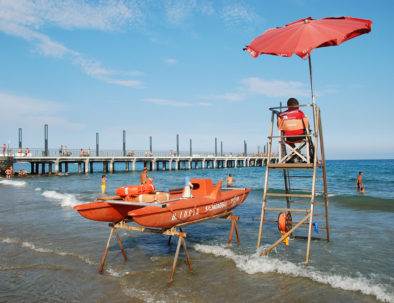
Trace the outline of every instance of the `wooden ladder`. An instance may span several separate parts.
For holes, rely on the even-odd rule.
[[[309,142],[313,143],[313,157],[309,157],[305,163],[288,163],[280,159],[289,159],[288,155],[282,155],[277,163],[272,162],[273,144],[273,140],[277,139],[283,148],[285,137],[281,134],[274,137],[275,122],[283,107],[278,107],[270,108],[272,113],[268,139],[268,158],[266,167],[260,220],[257,243],[257,248],[260,247],[263,241],[263,227],[267,223],[266,216],[268,212],[276,212],[289,211],[298,214],[304,213],[304,216],[297,222],[274,243],[262,251],[260,255],[267,255],[284,240],[291,235],[302,226],[307,225],[307,242],[305,258],[306,265],[310,259],[310,248],[312,236],[313,224],[313,220],[318,202],[316,201],[317,193],[316,187],[318,181],[322,181],[322,191],[321,193],[324,206],[325,227],[326,241],[330,240],[329,232],[328,207],[327,179],[322,126],[320,108],[314,103],[307,105],[300,105],[300,107],[311,107],[313,119],[313,129],[310,133],[306,132],[305,140],[310,140]],[[272,192],[269,189],[269,181],[271,170],[276,170],[279,169],[283,170],[284,186],[284,193]],[[298,178],[307,178],[311,179],[311,190],[305,193],[294,192],[289,185],[296,184],[290,180]],[[271,198],[278,199],[283,198],[286,202],[286,207],[268,207],[268,203]],[[302,198],[307,200],[304,202],[305,208],[295,208],[291,207],[294,202],[293,198]],[[305,171],[305,174],[296,176],[290,173]],[[319,178],[318,171],[321,171],[321,178]],[[309,156],[309,150],[305,153]],[[311,171],[312,175],[308,175]]]

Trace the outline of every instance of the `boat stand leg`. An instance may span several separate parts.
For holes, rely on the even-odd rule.
[[[101,257],[98,271],[101,275],[103,273],[106,259],[108,254],[108,251],[111,239],[112,239],[113,233],[115,228],[112,225],[109,237],[107,241],[106,246]]]
[[[174,258],[172,269],[170,276],[169,283],[172,283],[174,279],[173,279],[175,272],[178,259],[179,255],[179,253],[182,241],[181,239],[183,238],[179,237],[178,240],[176,251]]]
[[[120,248],[125,262],[127,261],[127,255],[123,245],[120,237],[117,231],[115,229],[115,233],[118,244]]]
[[[232,244],[234,232],[235,231],[237,243],[239,246],[240,244],[239,234],[238,225],[237,223],[239,219],[239,216],[230,215],[228,218],[230,221],[231,219],[231,226],[229,235],[227,245],[231,246],[230,245]]]
[[[234,230],[234,222],[231,218],[230,221],[231,219],[231,226],[229,235],[227,243],[228,246],[232,245],[232,242]]]
[[[168,244],[167,242],[168,246],[172,246],[171,245],[172,236],[170,235],[168,239]]]
[[[235,234],[236,232],[236,238],[238,246],[240,245],[240,240],[239,236],[238,223],[239,218],[237,215],[236,218],[234,220]]]
[[[190,272],[192,272],[192,266],[191,259],[186,246],[186,242],[185,238],[182,237],[181,240],[182,238],[182,245],[185,252],[186,258],[186,262],[188,266]]]

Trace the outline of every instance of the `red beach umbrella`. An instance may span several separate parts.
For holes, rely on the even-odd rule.
[[[262,54],[266,54],[287,57],[291,57],[294,53],[303,59],[308,58],[309,64],[310,81],[312,98],[314,104],[314,98],[312,80],[312,75],[311,52],[316,48],[331,46],[335,46],[363,34],[371,32],[372,20],[349,17],[331,17],[316,20],[310,17],[308,17],[288,24],[282,27],[269,29],[255,39],[243,49],[250,53],[255,58]]]

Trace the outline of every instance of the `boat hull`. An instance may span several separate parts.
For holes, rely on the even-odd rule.
[[[220,193],[220,198],[214,198],[207,196],[190,198],[167,204],[165,208],[154,206],[149,206],[131,211],[127,215],[135,222],[145,227],[158,228],[170,228],[179,225],[184,225],[217,216],[228,212],[244,202],[250,191],[250,189],[237,189],[239,190],[224,191]]]
[[[78,211],[80,215],[90,220],[108,222],[118,222],[122,220],[127,216],[128,212],[138,208],[138,206],[130,205],[131,206],[125,205],[115,205],[103,201],[98,202],[92,202],[78,205],[73,208]]]

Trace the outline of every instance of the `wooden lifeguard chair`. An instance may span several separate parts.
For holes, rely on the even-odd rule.
[[[290,212],[292,220],[288,229],[282,233],[280,238],[274,243],[262,251],[260,255],[266,255],[285,240],[289,237],[298,238],[302,238],[307,240],[305,262],[307,264],[310,258],[310,248],[312,239],[323,239],[316,237],[312,237],[312,233],[315,226],[314,218],[318,215],[317,210],[320,210],[324,216],[324,222],[325,238],[328,242],[330,239],[329,230],[328,209],[328,202],[326,167],[324,148],[322,124],[320,109],[314,101],[312,104],[302,105],[298,106],[305,111],[309,109],[311,113],[312,121],[310,131],[308,125],[305,125],[305,131],[303,135],[295,136],[300,138],[297,143],[292,146],[285,143],[287,138],[278,126],[278,118],[281,112],[288,108],[282,106],[270,108],[271,114],[271,120],[268,139],[268,157],[265,174],[261,213],[257,244],[258,249],[263,241],[263,235],[264,225],[270,221],[266,219],[268,212],[286,213]],[[283,170],[284,187],[284,191],[281,192],[269,190],[271,170]],[[310,190],[304,190],[296,189],[297,183],[299,179],[306,180],[310,180]],[[278,143],[279,158],[277,162],[272,161],[275,143]],[[283,207],[270,207],[271,199],[280,200],[278,203],[284,203]],[[296,235],[303,227],[306,228],[306,235]],[[285,153],[287,148],[290,153]]]

